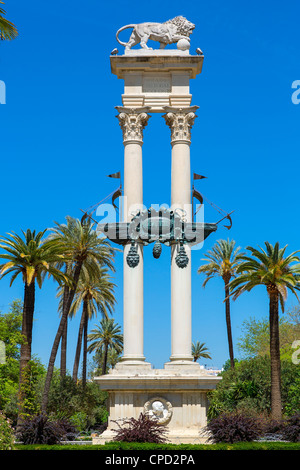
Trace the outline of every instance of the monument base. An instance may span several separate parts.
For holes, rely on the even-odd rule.
[[[186,443],[194,444],[207,442],[207,434],[203,433],[207,422],[207,413],[208,405],[207,392],[214,389],[221,378],[210,374],[195,364],[184,364],[160,369],[136,368],[134,373],[120,364],[119,369],[113,369],[109,374],[93,378],[103,391],[107,391],[109,395],[109,417],[108,428],[103,434],[93,438],[93,444],[103,444],[112,440],[116,434],[112,430],[117,428],[115,421],[126,419],[133,417],[137,420],[141,412],[156,416],[158,423],[167,427],[168,432],[166,436],[169,443],[181,444]]]

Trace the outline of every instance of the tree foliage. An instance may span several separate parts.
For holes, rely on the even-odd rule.
[[[11,420],[14,425],[17,418],[17,397],[19,385],[20,346],[24,340],[21,330],[22,322],[22,314],[23,306],[20,300],[13,301],[8,312],[4,314],[0,314],[0,340],[4,342],[6,353],[5,363],[0,365],[0,407]],[[38,411],[37,393],[35,387],[36,384],[45,371],[45,369],[37,358],[33,358],[30,362],[30,374],[26,378],[22,386],[24,391],[24,412],[28,413]]]
[[[47,411],[48,396],[54,369],[55,360],[60,342],[66,326],[69,313],[76,291],[82,270],[87,270],[90,276],[96,277],[99,272],[99,268],[105,266],[114,271],[114,264],[113,264],[115,249],[112,248],[107,240],[99,238],[90,219],[82,220],[77,219],[67,216],[67,224],[59,224],[54,228],[51,236],[51,240],[57,241],[63,248],[65,254],[71,264],[71,269],[72,287],[65,286],[64,297],[61,319],[53,344],[48,365],[42,402],[42,408],[43,412]]]
[[[209,400],[210,404],[208,412],[209,420],[224,412],[242,411],[255,414],[269,414],[271,410],[271,388],[270,357],[266,356],[257,356],[257,357],[236,362],[235,370],[222,371],[222,379],[218,384],[216,390],[209,392]],[[300,411],[300,368],[289,360],[283,360],[281,366],[282,396],[282,401],[283,411],[285,415],[292,415]]]
[[[11,426],[10,420],[0,411],[0,451],[5,450],[13,450],[14,448],[14,435],[13,430]]]
[[[279,303],[283,313],[288,291],[292,292],[299,301],[297,293],[300,289],[300,259],[298,255],[299,251],[286,255],[287,244],[282,249],[277,241],[273,247],[269,242],[265,242],[265,248],[260,247],[256,248],[249,246],[246,249],[250,251],[250,255],[242,255],[238,256],[240,263],[237,269],[238,276],[230,282],[230,289],[234,299],[235,299],[245,292],[249,292],[254,288],[261,285],[265,286],[269,301],[270,349],[271,377],[271,411],[274,419],[282,419],[281,374],[280,349],[279,326]]]
[[[107,421],[106,407],[107,393],[100,390],[97,384],[93,382],[88,382],[83,388],[81,382],[75,383],[71,376],[67,375],[61,379],[58,369],[54,371],[49,394],[48,409],[48,414],[56,418],[65,417],[78,422],[79,413],[81,413],[81,418],[87,428],[97,425]]]
[[[211,357],[208,349],[205,345],[205,343],[201,343],[198,341],[194,343],[192,343],[192,355],[194,359],[194,362],[201,358],[207,359],[211,359]]]
[[[10,40],[14,39],[18,36],[18,32],[16,26],[11,22],[5,18],[6,12],[3,8],[0,7],[0,39],[3,40]],[[0,1],[0,4],[4,4],[4,2]]]
[[[94,329],[91,332],[88,336],[88,341],[92,343],[88,347],[88,351],[90,352],[99,350],[102,351],[104,356],[103,361],[102,374],[106,373],[108,354],[109,350],[115,350],[118,354],[122,352],[123,346],[123,337],[120,326],[115,323],[113,318],[108,318],[110,319],[103,318],[98,326]]]
[[[266,317],[258,320],[251,316],[250,318],[243,321],[241,328],[242,334],[238,341],[237,345],[241,353],[243,358],[253,358],[257,356],[270,356],[270,332],[269,321]],[[293,353],[292,345],[294,341],[300,339],[300,323],[299,323],[296,315],[299,308],[297,307],[288,311],[279,318],[280,356],[282,360],[290,360]]]
[[[207,251],[203,260],[207,262],[198,268],[198,274],[205,274],[205,279],[202,286],[205,287],[208,281],[215,277],[220,277],[224,280],[225,298],[225,314],[230,362],[232,368],[234,368],[235,361],[234,360],[234,356],[232,336],[231,325],[231,316],[230,309],[229,284],[231,279],[236,277],[237,269],[239,265],[239,259],[240,247],[235,247],[236,242],[233,240],[226,239],[228,240],[218,240],[214,245],[212,249]]]

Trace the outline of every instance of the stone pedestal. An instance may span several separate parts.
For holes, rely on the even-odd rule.
[[[114,421],[132,417],[137,419],[141,412],[151,413],[152,409],[158,408],[161,414],[159,418],[161,424],[167,426],[168,432],[167,436],[168,442],[177,444],[192,443],[205,443],[207,439],[203,431],[207,421],[207,411],[208,405],[207,392],[215,388],[220,378],[203,372],[197,363],[195,369],[181,367],[168,369],[139,370],[137,375],[132,370],[122,371],[115,370],[106,376],[93,379],[101,385],[101,390],[109,391],[109,421],[107,430],[98,437],[93,439],[93,444],[103,444],[113,439],[116,434],[112,431],[118,427]]]
[[[190,79],[195,78],[197,74],[201,73],[203,61],[203,56],[193,56],[189,55],[188,51],[168,50],[131,50],[120,56],[111,56],[111,71],[119,78],[124,80],[124,92],[122,95],[122,101],[124,106],[131,108],[146,106],[150,108],[150,112],[165,112],[164,106],[168,106],[182,108],[190,106],[192,97],[190,90]]]

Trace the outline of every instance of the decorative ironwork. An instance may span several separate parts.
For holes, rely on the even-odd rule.
[[[187,255],[184,247],[183,242],[181,242],[179,251],[175,258],[175,261],[177,265],[179,268],[183,268],[187,267],[188,263],[189,263],[189,259]]]
[[[157,259],[160,257],[162,250],[162,246],[159,240],[157,240],[154,245],[153,248],[153,256],[156,260]]]
[[[178,241],[182,238],[184,231],[184,227],[185,219],[184,221],[185,211],[178,209],[174,211],[166,208],[162,208],[157,211],[156,209],[150,207],[148,210],[142,211],[138,211],[134,216],[128,228],[129,236],[131,240],[142,240],[144,244],[155,242],[158,240],[162,243],[169,244],[174,241]]]
[[[148,210],[140,211],[133,215],[131,222],[104,224],[98,224],[97,231],[102,233],[115,243],[126,246],[130,241],[131,246],[127,256],[127,262],[129,266],[133,268],[139,264],[139,255],[137,249],[137,243],[147,245],[154,242],[153,255],[156,260],[160,257],[162,250],[162,244],[169,246],[176,244],[180,244],[179,251],[176,257],[176,262],[179,267],[183,268],[187,266],[189,259],[184,248],[184,244],[195,245],[202,242],[211,233],[217,230],[217,225],[213,224],[190,222],[186,222],[185,218],[186,214],[184,210],[180,209],[171,210],[163,207],[158,210],[151,207]]]
[[[132,268],[136,267],[139,263],[140,257],[138,253],[137,245],[133,242],[132,241],[130,249],[127,255],[126,259],[128,266]]]

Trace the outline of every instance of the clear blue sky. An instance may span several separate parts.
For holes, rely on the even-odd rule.
[[[204,290],[197,268],[204,253],[217,239],[231,237],[241,246],[263,244],[265,240],[289,245],[288,253],[300,248],[299,225],[300,106],[292,103],[292,81],[300,79],[299,23],[300,5],[296,0],[285,2],[270,0],[249,2],[231,1],[150,2],[130,1],[101,2],[97,0],[53,2],[6,0],[7,15],[18,27],[20,35],[15,41],[0,43],[0,79],[6,83],[7,105],[0,105],[1,211],[0,234],[29,228],[39,230],[53,226],[55,221],[63,222],[66,215],[81,217],[80,211],[101,200],[116,187],[116,181],[105,176],[122,169],[124,148],[114,106],[121,105],[122,81],[111,74],[109,56],[114,47],[122,49],[115,40],[115,32],[125,24],[152,21],[162,22],[181,14],[197,25],[191,39],[191,52],[200,46],[205,55],[202,74],[191,82],[192,104],[200,106],[192,133],[191,159],[192,171],[208,176],[196,186],[210,200],[227,211],[235,210],[231,232],[221,228],[206,241],[203,250],[193,252],[193,340],[205,342],[214,360],[205,362],[210,366],[221,367],[228,358],[223,298],[222,280],[212,280]],[[153,260],[151,246],[145,252],[145,358],[160,368],[170,357],[170,297],[169,250],[165,246],[160,260]],[[153,115],[144,133],[144,197],[146,205],[170,202],[170,132],[160,115]],[[46,365],[58,324],[56,286],[52,281],[46,281],[42,291],[37,292],[33,340],[33,351]],[[251,316],[262,318],[268,315],[268,299],[262,287],[232,303],[233,340],[235,345],[240,335],[242,322]],[[7,279],[0,282],[0,310],[6,311],[11,300],[24,297],[21,281],[9,288]],[[116,260],[117,306],[114,317],[122,325],[122,257],[120,253]],[[78,325],[77,318],[70,323],[68,369],[72,369]],[[216,222],[220,215],[206,207],[207,222]],[[295,305],[296,300],[290,296],[287,306]]]

